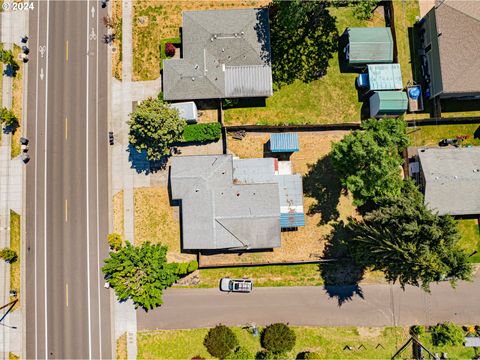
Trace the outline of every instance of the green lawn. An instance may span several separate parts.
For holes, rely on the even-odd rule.
[[[297,337],[295,349],[288,354],[288,359],[295,359],[298,353],[305,351],[315,351],[320,353],[322,359],[388,359],[408,340],[408,329],[399,327],[373,328],[339,327],[293,327]],[[137,333],[138,349],[138,359],[189,359],[197,355],[206,358],[211,358],[203,345],[203,341],[208,329],[192,329],[190,330],[168,330],[141,332]],[[431,343],[431,337],[428,333],[422,336],[421,340],[430,351],[439,353],[446,352],[450,358],[473,358],[473,349],[461,346],[433,347]],[[240,346],[247,347],[254,356],[261,348],[259,339],[254,337],[246,330],[236,327],[232,329],[237,336]],[[411,356],[411,347],[408,347],[403,354],[402,359]],[[348,345],[354,350],[343,350]]]
[[[458,221],[458,225],[462,236],[461,241],[461,246],[467,250],[468,254],[472,254],[475,250],[478,251],[476,254],[469,258],[472,263],[480,263],[480,228],[477,220],[473,219],[464,219]]]
[[[480,145],[480,123],[479,124],[451,125],[416,126],[418,128],[408,128],[407,132],[412,140],[413,145],[418,146],[436,146],[441,139],[448,138],[454,138],[458,136],[468,135],[470,137],[464,142],[465,146],[469,144],[474,145]],[[477,139],[474,138],[476,131],[477,133]]]
[[[356,73],[340,73],[337,53],[334,53],[325,76],[318,80],[307,83],[298,81],[279,90],[274,92],[273,96],[267,99],[265,107],[238,108],[225,110],[225,121],[226,125],[243,124],[270,124],[274,125],[297,124],[313,124],[359,122],[362,103],[358,102],[358,96],[355,87]],[[336,17],[339,36],[348,27],[385,26],[383,19],[377,14],[372,21],[361,21],[354,18],[351,7],[330,8],[331,14]]]
[[[18,295],[17,294],[18,299],[20,295],[20,240],[20,215],[15,212],[11,210],[10,213],[10,248],[15,251],[18,257],[17,261],[10,265],[10,288],[16,290]]]

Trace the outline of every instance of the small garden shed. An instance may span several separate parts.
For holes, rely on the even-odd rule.
[[[408,101],[406,93],[402,91],[377,91],[371,96],[369,100],[370,108],[370,117],[393,116],[398,116],[403,114],[406,112],[408,105]]]
[[[348,38],[348,43],[344,50],[348,63],[355,66],[356,65],[376,63],[393,63],[393,40],[390,28],[388,27],[373,27],[371,28],[347,28],[345,31]]]
[[[189,123],[196,123],[197,121],[198,114],[197,113],[197,107],[194,101],[190,102],[187,102],[173,103],[172,102],[171,107],[177,109],[179,112],[179,116]]]
[[[367,76],[359,77],[358,83],[359,87],[364,87],[371,91],[384,90],[402,90],[403,88],[401,69],[399,64],[372,64],[367,66],[368,70],[368,74],[360,74]]]
[[[297,133],[281,133],[279,134],[272,134],[270,137],[270,151],[278,153],[282,152],[286,152],[290,153],[299,151],[299,139]]]

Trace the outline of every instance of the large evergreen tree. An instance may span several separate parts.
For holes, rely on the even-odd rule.
[[[384,271],[387,280],[391,282],[399,282],[402,286],[409,285],[419,286],[428,291],[430,283],[446,279],[450,279],[453,286],[457,280],[467,280],[471,278],[472,269],[468,261],[468,255],[459,245],[460,235],[455,220],[449,216],[440,216],[427,209],[423,202],[423,196],[409,179],[405,184],[401,193],[397,198],[383,198],[378,203],[378,208],[366,214],[361,221],[352,220],[349,226],[353,235],[347,244],[351,254],[357,264],[375,270]]]
[[[276,85],[290,84],[296,80],[307,82],[317,79],[326,73],[329,61],[336,50],[338,36],[335,19],[330,14],[328,9],[329,1],[313,1],[295,0],[289,1],[273,0],[270,10],[271,19],[270,26],[272,57],[272,68],[273,78]]]
[[[162,298],[163,290],[171,286],[178,278],[176,264],[168,264],[166,258],[167,248],[159,244],[151,244],[147,242],[135,247],[127,241],[125,246],[121,248],[116,252],[110,252],[110,257],[105,260],[105,264],[102,269],[105,275],[105,278],[114,289],[119,301],[124,301],[128,299],[132,299],[136,307],[140,306],[147,310],[153,308],[162,304]]]
[[[348,135],[341,141],[334,144],[331,153],[332,164],[339,175],[343,186],[353,194],[355,204],[360,206],[369,201],[376,201],[381,198],[387,196],[395,198],[399,195],[402,187],[401,168],[403,161],[399,153],[408,145],[409,141],[405,131],[406,125],[402,119],[385,119],[381,120],[371,119],[362,123],[362,130],[358,130]]]
[[[169,154],[169,146],[173,143],[181,140],[183,132],[186,122],[179,117],[178,110],[174,109],[162,100],[157,98],[148,98],[140,103],[135,110],[130,116],[128,123],[130,127],[129,134],[129,141],[139,152],[146,150],[148,160],[158,160],[163,156]]]

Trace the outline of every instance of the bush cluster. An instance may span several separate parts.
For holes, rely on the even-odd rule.
[[[188,125],[184,128],[183,137],[183,142],[197,142],[216,141],[220,139],[221,135],[221,123],[201,123],[199,124],[192,124]]]
[[[116,233],[110,233],[112,234],[108,234],[108,243],[111,250],[118,251],[121,249],[123,244],[122,237],[120,234]]]
[[[432,340],[435,346],[452,345],[452,346],[459,345],[463,344],[464,338],[464,333],[461,327],[449,322],[444,323],[440,323],[430,328],[432,335]]]
[[[7,247],[0,250],[0,258],[1,258],[8,263],[14,263],[17,259],[18,257],[15,251]]]
[[[183,276],[194,271],[198,269],[198,262],[195,260],[191,260],[193,261],[181,263],[175,263],[176,269],[176,274],[180,276]]]
[[[165,44],[165,55],[168,57],[173,57],[175,55],[176,49],[174,44],[170,42],[169,42]]]
[[[220,324],[215,327],[209,330],[204,340],[204,344],[208,352],[213,356],[218,358],[223,359],[232,354],[239,344],[237,338],[231,329],[226,326]]]
[[[6,128],[14,128],[18,127],[18,119],[13,112],[13,111],[4,107],[0,109],[0,123],[5,125]]]
[[[425,327],[421,325],[412,325],[409,330],[409,334],[412,336],[414,336],[419,337],[425,333]]]
[[[286,325],[282,323],[276,323],[270,325],[266,327],[262,333],[261,340],[262,346],[268,351],[276,354],[290,351],[294,348],[296,340],[295,332]]]

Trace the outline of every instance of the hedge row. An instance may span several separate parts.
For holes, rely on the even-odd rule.
[[[216,141],[220,139],[221,135],[221,123],[201,123],[199,124],[190,124],[185,126],[183,136],[184,142],[197,142]]]

